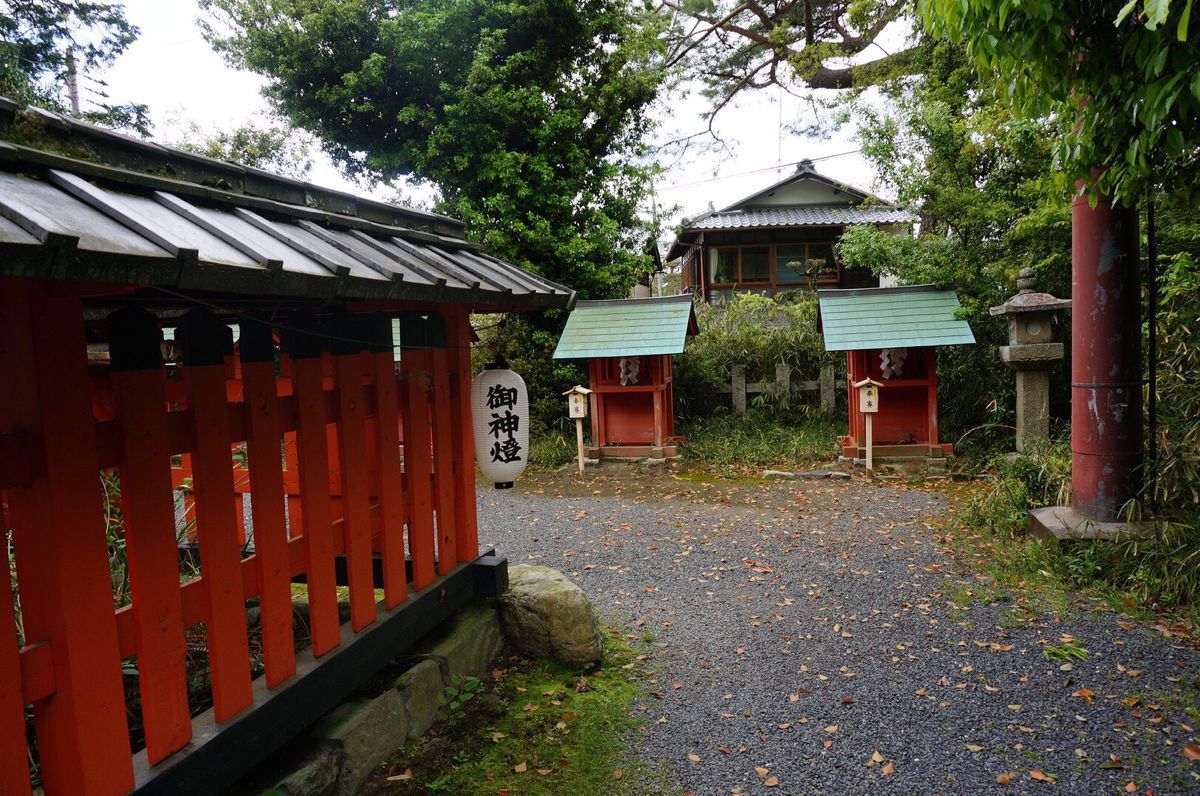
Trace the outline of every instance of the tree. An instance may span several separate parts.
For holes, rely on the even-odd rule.
[[[995,361],[995,346],[1008,343],[1005,323],[987,312],[1012,294],[1019,269],[1030,266],[1036,273],[1039,289],[1062,296],[1070,294],[1070,215],[1065,194],[1055,187],[1053,147],[1061,131],[1053,121],[1018,119],[973,68],[961,47],[940,41],[925,51],[918,62],[922,79],[896,81],[885,87],[889,100],[883,112],[871,103],[852,101],[846,105],[842,122],[855,123],[865,156],[902,203],[921,214],[920,237],[897,237],[869,226],[850,227],[841,244],[842,262],[848,266],[866,266],[909,284],[934,283],[955,288],[977,339],[978,345],[938,349],[941,426],[950,439],[982,424],[1012,424],[1013,376]],[[1052,414],[1067,416],[1067,378],[1055,378]],[[970,439],[984,442],[989,437],[975,433]]]
[[[126,19],[124,6],[118,4],[64,0],[0,0],[0,93],[23,102],[66,112],[72,109],[68,86],[89,72],[97,72],[108,66],[136,40],[139,30]],[[93,107],[78,113],[85,120],[114,127],[131,129],[142,135],[149,135],[148,107],[137,103],[108,104],[102,80],[92,79],[99,89],[91,92],[100,98]]]
[[[742,92],[776,85],[789,89],[798,84],[813,89],[852,89],[874,85],[899,73],[910,72],[921,44],[909,44],[890,54],[878,42],[887,27],[901,21],[910,4],[907,0],[665,0],[662,4],[676,13],[669,64],[684,67],[689,75],[700,80],[713,104],[710,119]],[[867,61],[861,57],[876,52],[883,54]]]
[[[994,75],[1012,107],[1025,119],[1060,119],[1064,132],[1056,152],[1068,180],[1090,180],[1093,169],[1102,168],[1097,187],[1127,204],[1157,183],[1197,196],[1196,166],[1200,145],[1200,43],[1189,32],[1193,0],[1026,0],[1020,4],[1004,0],[919,0],[918,11],[931,33],[961,43],[981,72]]]
[[[283,122],[261,126],[252,123],[228,130],[206,131],[192,121],[180,135],[166,137],[166,144],[205,156],[265,170],[295,179],[306,179],[313,165],[311,154],[313,143],[310,137]]]
[[[435,183],[441,191],[440,209],[466,221],[469,233],[496,255],[576,288],[584,298],[620,296],[649,262],[640,249],[648,231],[638,217],[638,204],[648,187],[649,170],[642,161],[648,109],[662,80],[658,18],[621,0],[597,0],[584,4],[562,0],[205,0],[209,40],[235,65],[269,77],[268,96],[288,120],[320,137],[324,147],[348,173],[393,179],[405,175]]]

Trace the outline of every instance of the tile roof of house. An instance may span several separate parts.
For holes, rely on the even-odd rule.
[[[810,206],[786,206],[757,208],[742,210],[715,212],[685,223],[684,228],[690,230],[739,229],[780,226],[812,226],[893,223],[909,223],[917,221],[917,217],[909,211],[888,206],[872,205],[814,205]]]
[[[501,308],[570,307],[574,291],[488,255],[463,235],[461,223],[448,217],[383,203],[141,141],[44,111],[0,100],[0,140],[0,175],[0,274],[132,284],[169,289],[322,300],[381,299],[460,303]],[[34,123],[41,126],[36,148],[21,143]]]
[[[940,289],[932,284],[900,287],[831,290],[819,290],[820,321],[827,351],[847,351],[883,348],[924,347],[976,343],[968,322],[955,317],[960,305],[955,291]]]
[[[600,301],[579,301],[571,313],[553,356],[557,359],[570,359],[600,357],[621,357],[680,353],[683,349],[687,334],[695,332],[695,321],[690,293],[676,296]]]

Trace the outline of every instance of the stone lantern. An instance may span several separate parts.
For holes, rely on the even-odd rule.
[[[992,315],[1004,315],[1008,318],[1009,345],[999,347],[1000,358],[1005,365],[1016,372],[1016,446],[1018,451],[1024,450],[1027,440],[1049,438],[1049,385],[1048,370],[1064,357],[1063,343],[1054,341],[1054,327],[1059,312],[1070,309],[1072,301],[1057,298],[1052,295],[1035,291],[1035,281],[1032,269],[1023,268],[1017,281],[1018,293],[1002,305],[989,308]]]

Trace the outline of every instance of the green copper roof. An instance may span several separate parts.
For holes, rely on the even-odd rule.
[[[579,301],[571,313],[554,354],[555,359],[572,359],[602,357],[618,357],[680,353],[684,347],[686,336],[696,330],[690,293],[678,296],[600,301]]]
[[[925,347],[976,343],[968,322],[955,318],[960,305],[954,290],[942,290],[931,284],[918,286],[818,291],[821,321],[826,351],[846,351],[883,348]]]

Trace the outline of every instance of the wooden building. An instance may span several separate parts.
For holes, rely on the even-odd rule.
[[[682,352],[687,337],[697,331],[690,293],[678,296],[578,302],[569,317],[554,354],[555,359],[587,359],[589,378],[592,445],[588,452],[591,457],[631,458],[636,457],[665,458],[675,457],[672,355]]]
[[[573,292],[488,256],[465,238],[457,220],[373,201],[139,141],[49,113],[0,101],[0,488],[0,526],[10,533],[21,613],[15,616],[13,594],[0,595],[0,794],[30,793],[30,752],[34,750],[46,794],[218,793],[477,594],[494,595],[505,586],[504,562],[478,548],[470,388],[470,313],[570,307]],[[187,471],[199,575],[181,578],[173,467]],[[131,593],[115,605],[106,530],[122,541]],[[239,479],[247,481],[252,499],[252,551],[242,544]],[[306,583],[308,620],[301,638],[293,625],[292,583]],[[211,687],[196,693],[194,655],[211,674]],[[348,586],[350,621],[339,623],[338,585]],[[248,629],[247,600],[257,600],[261,620]],[[120,490],[102,495],[101,475]]]
[[[811,161],[804,160],[792,175],[727,207],[685,220],[665,259],[679,263],[682,287],[700,296],[702,300],[717,305],[740,290],[781,297],[798,290],[810,290],[814,287],[878,287],[878,277],[866,269],[846,269],[838,261],[835,247],[847,225],[872,224],[898,234],[907,234],[917,217],[867,193],[817,173]]]
[[[940,346],[976,343],[968,322],[955,318],[960,306],[955,292],[930,285],[867,289],[819,290],[820,322],[827,351],[847,351],[849,430],[842,442],[843,456],[860,459],[865,457],[865,419],[856,396],[855,383],[868,378],[879,383],[879,406],[873,422],[875,459],[940,459],[952,452],[952,445],[938,441],[936,350]]]

